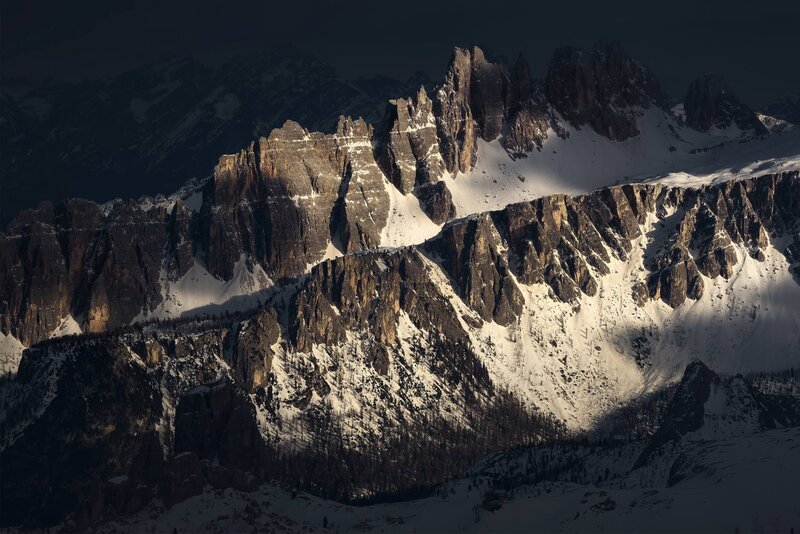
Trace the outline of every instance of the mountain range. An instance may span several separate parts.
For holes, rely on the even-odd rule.
[[[3,189],[0,217],[4,226],[21,210],[36,206],[40,201],[80,197],[101,201],[113,198],[170,192],[181,187],[188,178],[206,176],[219,154],[235,150],[291,119],[315,130],[332,131],[339,115],[362,116],[371,121],[381,120],[386,100],[430,82],[421,74],[403,82],[384,77],[348,81],[339,78],[330,66],[308,54],[286,47],[242,54],[211,63],[183,57],[148,65],[107,79],[75,81],[3,79],[0,100],[0,148],[5,156],[0,161]],[[30,178],[36,177],[38,188],[28,188]]]
[[[280,514],[254,513],[250,526],[268,517],[290,529],[304,525],[290,503],[298,493],[340,525],[348,504],[426,497],[415,519],[400,505],[356,512],[365,525],[398,517],[411,528],[434,529],[441,509],[472,525],[493,513],[489,528],[513,528],[521,493],[537,507],[554,486],[572,498],[598,484],[605,492],[580,503],[576,518],[551,517],[579,528],[583,508],[631,528],[616,502],[639,502],[667,514],[647,487],[681,488],[703,474],[731,441],[731,465],[748,457],[742,440],[776,444],[774,463],[786,459],[800,414],[792,370],[800,353],[800,137],[787,104],[772,115],[752,111],[715,75],[700,76],[677,103],[664,94],[655,76],[613,42],[600,42],[591,50],[557,50],[543,79],[534,79],[523,57],[510,66],[490,62],[479,48],[456,49],[440,85],[377,83],[315,108],[280,84],[243,84],[265,108],[240,107],[229,117],[216,106],[238,92],[218,92],[213,117],[190,126],[202,141],[156,126],[155,99],[138,108],[144,131],[158,132],[157,150],[203,153],[167,172],[203,175],[182,165],[199,165],[230,131],[258,132],[252,121],[270,109],[297,106],[321,132],[289,120],[231,154],[220,155],[210,175],[187,182],[173,194],[99,203],[77,199],[43,203],[14,217],[0,236],[0,349],[6,374],[0,386],[3,522],[6,526],[140,529],[153,514],[188,513],[213,501],[252,509],[268,506],[257,494],[282,506]],[[309,78],[319,74],[318,94],[332,99],[340,80],[309,66]],[[357,109],[365,117],[330,120],[330,109]],[[166,170],[152,151],[143,149],[135,158]],[[189,66],[152,69],[159,81]],[[398,90],[374,115],[377,95]],[[782,529],[792,517],[768,515]],[[119,172],[147,172],[147,168],[122,165]]]

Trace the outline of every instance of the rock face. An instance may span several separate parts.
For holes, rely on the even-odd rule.
[[[244,254],[254,257],[269,275],[279,279],[296,275],[304,271],[307,265],[319,261],[325,253],[333,233],[339,235],[345,252],[378,247],[380,232],[386,224],[389,202],[383,175],[373,159],[371,146],[372,130],[365,122],[341,118],[335,134],[329,135],[308,132],[296,123],[289,122],[236,156],[222,156],[208,188],[202,216],[205,227],[207,264],[211,273],[225,279],[232,277],[235,262]]]
[[[166,505],[171,506],[201,492],[206,481],[216,488],[234,487],[243,490],[254,490],[265,477],[265,468],[269,465],[268,450],[260,434],[256,421],[254,408],[243,392],[224,377],[218,381],[196,387],[180,398],[175,414],[174,456],[164,469],[160,488]]]
[[[356,329],[368,329],[377,343],[391,348],[397,341],[397,319],[400,312],[406,313],[411,321],[420,328],[430,328],[453,341],[466,342],[466,334],[456,319],[456,312],[431,280],[429,269],[420,253],[413,249],[405,249],[389,255],[367,255],[347,256],[323,263],[313,270],[309,281],[299,293],[291,313],[292,321],[290,326],[294,344],[299,351],[310,351],[314,345],[335,345],[344,341],[346,331]],[[377,301],[374,295],[381,295]]]
[[[520,54],[511,71],[507,95],[506,120],[505,131],[501,141],[504,147],[511,157],[520,158],[527,157],[528,153],[541,149],[543,142],[547,139],[550,128],[560,137],[565,137],[566,133],[555,117],[544,93],[541,81],[532,81],[528,61]]]
[[[671,306],[676,307],[684,302],[687,297],[695,300],[701,297],[703,293],[704,284],[696,264],[689,250],[696,222],[694,209],[690,209],[685,215],[679,224],[676,234],[653,261],[653,268],[655,272],[650,279],[650,291],[653,298],[659,298]]]
[[[184,207],[175,204],[170,211],[160,206],[144,212],[133,202],[116,203],[106,217],[94,203],[77,200],[54,206],[45,202],[35,210],[25,212],[12,223],[0,240],[3,252],[0,267],[0,286],[3,292],[2,329],[13,333],[25,343],[48,338],[66,316],[84,316],[86,330],[96,333],[129,322],[144,309],[157,305],[161,300],[160,276],[164,265],[174,277],[181,277],[192,264],[190,241],[185,240],[188,226]]]
[[[453,203],[451,194],[445,182],[438,182],[433,184],[426,184],[420,187],[417,191],[417,196],[422,207],[425,212],[432,221],[438,224],[442,224],[456,216],[456,209]]]
[[[758,119],[755,113],[739,100],[719,75],[711,74],[706,74],[691,83],[684,100],[684,106],[686,122],[689,126],[701,131],[707,131],[713,128],[723,129],[735,126],[742,130],[750,130],[761,135],[768,133],[767,129]]]
[[[386,224],[389,210],[389,196],[385,186],[384,176],[373,158],[372,145],[372,129],[363,120],[353,121],[349,119],[341,119],[337,131],[337,154],[344,164],[342,183],[343,190],[340,194],[339,212],[334,218],[338,215],[340,227],[340,240],[346,253],[361,250],[376,248],[380,245],[380,233]]]
[[[511,102],[516,103],[527,98],[525,88],[530,82],[527,72],[522,73],[525,79],[517,79],[516,92],[512,92],[511,81],[504,65],[488,62],[481,48],[475,47],[471,50],[455,49],[443,84],[436,94],[434,108],[437,124],[441,153],[448,171],[455,175],[469,171],[475,164],[477,153],[477,137],[490,141],[499,137],[503,132]]]
[[[238,332],[234,345],[230,350],[229,362],[239,383],[243,385],[247,391],[252,392],[267,385],[274,355],[273,346],[280,338],[280,326],[273,310],[267,310],[257,315],[242,325]]]
[[[563,48],[558,50],[550,62],[545,80],[545,90],[548,99],[563,117],[576,126],[589,125],[599,133],[613,140],[621,141],[639,134],[635,121],[638,111],[653,106],[663,106],[664,98],[657,80],[647,69],[627,56],[619,43],[611,42],[598,42],[590,53],[574,48]]]
[[[488,61],[480,48],[455,49],[443,84],[430,97],[423,87],[413,97],[392,99],[377,130],[364,120],[340,117],[333,134],[310,132],[291,120],[237,153],[222,156],[204,187],[201,206],[189,206],[174,197],[99,205],[77,199],[21,213],[0,236],[0,330],[30,345],[75,322],[87,332],[104,332],[148,315],[170,299],[168,289],[195,266],[223,281],[231,281],[242,268],[273,282],[289,281],[330,255],[378,249],[391,209],[392,186],[403,195],[414,195],[431,221],[441,225],[457,216],[451,192],[442,177],[470,171],[476,163],[478,140],[498,142],[516,159],[541,149],[550,132],[567,137],[561,117],[576,127],[587,126],[615,141],[637,135],[636,121],[647,108],[664,106],[663,94],[652,75],[614,43],[600,43],[590,52],[564,48],[554,55],[544,82],[532,80],[527,63],[521,56],[511,69]],[[744,243],[756,257],[773,227],[752,209],[748,192],[737,188],[689,206],[683,236],[651,259],[653,275],[645,284],[650,295],[676,306],[688,298],[698,298],[703,290],[702,276],[730,276],[734,259],[730,243]],[[540,241],[535,231],[509,264],[513,271],[519,258],[522,280],[539,280],[540,272],[559,297],[575,302],[582,291],[592,293],[596,284],[586,265],[600,265],[603,252],[593,246],[588,257],[583,235]],[[656,203],[651,192],[610,188],[600,196],[590,194],[575,207],[565,200],[564,205],[575,226],[569,232],[588,232],[587,220],[620,258],[625,258],[646,212]],[[734,124],[740,128],[758,130],[757,118],[714,77],[705,77],[691,86],[685,106],[687,124],[702,130]]]
[[[441,257],[444,270],[455,282],[459,293],[467,304],[475,310],[485,320],[489,321],[493,320],[502,325],[507,325],[514,321],[522,309],[523,299],[518,287],[511,276],[507,259],[499,253],[500,239],[496,232],[489,215],[481,215],[476,218],[458,222],[447,226],[436,241],[429,243],[429,249]]]
[[[390,101],[379,138],[378,161],[385,173],[403,194],[411,193],[415,186],[438,182],[445,170],[439,146],[433,109],[433,105],[424,88],[420,89],[415,99],[399,99]]]
[[[704,433],[716,437],[733,436],[775,428],[779,425],[795,425],[798,421],[800,404],[796,402],[781,402],[755,388],[740,375],[728,378],[722,378],[700,361],[694,361],[688,365],[664,414],[657,431],[650,439],[637,460],[635,467],[645,465],[661,448],[670,443],[676,444],[683,439],[702,439]],[[680,456],[670,470],[670,484],[676,483],[688,473]]]
[[[518,158],[527,157],[527,154],[537,149],[541,149],[542,144],[547,137],[549,128],[556,129],[560,128],[553,117],[545,111],[546,107],[532,98],[520,104],[518,109],[512,113],[508,125],[508,131],[503,138],[503,146],[512,157]]]
[[[204,198],[204,222],[207,226],[207,263],[209,272],[228,280],[232,275],[235,262],[245,253],[252,253],[279,278],[302,271],[307,263],[322,258],[330,236],[330,215],[339,193],[343,168],[335,158],[335,139],[318,133],[311,134],[295,123],[287,122],[282,128],[274,130],[268,138],[262,138],[237,155],[222,156]]]
[[[26,351],[16,377],[2,382],[6,413],[0,444],[2,497],[3,525],[49,526],[66,520],[78,528],[88,528],[100,518],[135,512],[156,496],[168,507],[199,492],[203,487],[251,489],[266,479],[301,480],[325,496],[363,495],[386,466],[375,467],[359,452],[366,444],[403,455],[401,490],[448,477],[450,472],[431,471],[447,457],[435,455],[442,442],[472,444],[464,462],[497,448],[527,443],[559,428],[499,389],[481,357],[497,357],[477,344],[487,322],[509,327],[510,336],[530,308],[526,285],[545,285],[550,298],[579,306],[584,297],[597,294],[613,260],[639,261],[636,255],[644,249],[643,267],[624,279],[640,303],[655,297],[674,307],[701,294],[703,277],[730,276],[741,251],[758,260],[770,242],[790,241],[787,257],[793,261],[800,210],[800,175],[795,171],[689,190],[652,184],[616,186],[575,197],[556,195],[448,223],[438,236],[418,246],[361,251],[319,263],[261,309],[236,317],[208,318],[46,341]],[[653,437],[652,451],[710,425],[734,431],[742,426],[765,428],[788,420],[780,405],[749,390],[740,379],[722,380],[703,367],[689,368],[661,431]],[[180,208],[164,218],[164,240],[181,221]],[[331,480],[354,480],[345,490],[329,486]],[[741,407],[732,413],[716,408],[731,405]]]
[[[474,117],[479,129],[478,133],[485,141],[492,141],[501,135],[505,118],[510,81],[504,65],[494,64],[487,61],[482,50],[475,46],[472,51],[472,62],[470,82],[470,99]]]
[[[436,117],[441,154],[448,171],[455,175],[469,171],[474,166],[477,153],[477,134],[470,102],[470,90],[472,71],[472,57],[468,50],[455,48],[443,85],[436,93],[434,103],[434,113]]]
[[[688,193],[673,198],[678,201],[678,209],[672,218],[679,219],[677,230],[667,241],[653,259],[650,291],[653,298],[660,298],[674,307],[681,304],[687,297],[697,299],[703,294],[703,280],[700,274],[713,278],[719,276],[729,278],[733,273],[733,267],[738,261],[733,244],[742,245],[750,256],[763,261],[763,250],[769,243],[767,232],[782,236],[793,224],[798,212],[792,201],[794,194],[787,191],[797,185],[797,173],[789,173],[781,175],[767,176],[745,182],[731,182],[702,189],[698,194]],[[760,210],[764,214],[764,218],[756,212],[753,205],[765,204]]]

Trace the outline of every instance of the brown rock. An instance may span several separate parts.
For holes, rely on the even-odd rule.
[[[238,380],[248,392],[252,392],[267,385],[269,375],[274,355],[272,347],[278,340],[280,335],[280,328],[274,310],[269,309],[248,320],[241,326],[233,348],[230,352],[230,364]]]
[[[445,166],[441,156],[435,118],[433,114],[433,104],[422,86],[415,99],[404,99],[390,100],[382,127],[378,135],[377,160],[386,175],[403,194],[410,194],[416,185],[438,182],[445,171]]]
[[[573,48],[564,48],[557,50],[550,62],[545,80],[545,90],[547,98],[563,117],[575,126],[589,125],[598,133],[614,140],[621,141],[637,135],[636,117],[637,109],[664,105],[664,98],[659,85],[654,76],[637,62],[628,57],[618,42],[598,42],[590,53]]]
[[[470,88],[472,68],[470,52],[455,47],[443,86],[436,93],[433,107],[436,120],[441,154],[446,167],[453,175],[470,170],[475,164],[477,152],[477,135],[470,103]]]
[[[455,217],[456,213],[456,209],[452,201],[452,196],[445,182],[438,182],[431,184],[426,184],[418,188],[417,192],[417,196],[423,209],[430,219],[437,224],[441,224]]]
[[[506,257],[499,252],[499,238],[490,217],[485,214],[446,226],[436,240],[429,242],[426,246],[442,258],[442,266],[456,284],[456,288],[466,303],[478,312],[484,320],[494,320],[500,324],[507,325],[514,321],[521,311],[524,303],[522,295],[512,278]]]

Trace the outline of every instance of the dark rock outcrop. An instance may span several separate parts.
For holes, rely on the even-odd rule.
[[[440,225],[456,216],[456,209],[453,203],[451,194],[445,182],[438,182],[431,184],[427,184],[420,186],[417,190],[417,196],[422,208],[431,220]]]
[[[613,140],[622,141],[638,134],[636,123],[637,111],[653,106],[663,106],[664,98],[657,80],[645,67],[628,57],[618,42],[598,42],[590,53],[574,48],[563,48],[556,51],[549,65],[545,83],[545,90],[548,100],[565,119],[576,126],[589,125],[597,132]]]
[[[247,390],[251,392],[266,386],[274,355],[272,347],[278,341],[280,334],[280,327],[274,310],[269,309],[260,313],[244,323],[238,331],[234,345],[229,351],[229,362],[239,382]]]
[[[73,199],[57,206],[46,203],[19,216],[1,237],[0,282],[3,294],[1,327],[26,343],[46,339],[68,315],[85,318],[85,328],[93,333],[129,322],[144,309],[150,309],[161,302],[160,276],[165,265],[170,276],[180,277],[192,265],[188,236],[179,234],[189,230],[184,206],[154,207],[146,211],[132,202],[117,202],[105,217],[96,204]]]
[[[687,298],[698,299],[703,295],[704,283],[693,257],[690,252],[692,236],[696,223],[696,209],[689,209],[682,219],[675,232],[661,252],[653,260],[652,268],[653,273],[650,277],[649,283],[651,296],[655,299],[661,299],[672,307],[676,307],[683,303]]]
[[[196,387],[181,398],[177,406],[175,416],[175,436],[173,456],[166,466],[162,478],[161,487],[162,497],[168,506],[201,492],[206,481],[219,488],[233,487],[243,490],[252,490],[265,478],[264,467],[269,465],[267,448],[258,430],[253,406],[248,400],[245,394],[226,379]]]
[[[541,148],[550,128],[558,127],[555,123],[555,119],[546,113],[543,106],[532,100],[527,100],[517,111],[512,114],[508,122],[508,130],[504,136],[502,142],[504,147],[513,158],[526,158],[528,153]]]
[[[708,131],[712,128],[724,129],[728,127],[735,126],[742,130],[750,130],[756,133],[763,134],[768,133],[767,129],[758,119],[754,112],[740,101],[719,75],[707,74],[691,82],[684,100],[684,107],[686,124],[700,131]]]
[[[484,320],[493,320],[502,325],[511,324],[520,313],[524,302],[522,295],[513,278],[505,255],[500,252],[500,241],[490,216],[485,214],[446,226],[438,238],[427,243],[427,248],[442,259],[442,267],[454,282],[459,293],[467,304],[479,313]]]
[[[478,136],[487,141],[492,141],[501,135],[505,119],[510,80],[504,66],[487,61],[483,52],[479,47],[473,47],[471,57],[471,71],[469,92],[471,109],[478,128]]]
[[[467,336],[456,318],[456,312],[432,280],[423,257],[412,247],[388,254],[373,253],[362,255],[352,255],[325,262],[313,269],[310,278],[296,297],[290,316],[291,339],[300,352],[310,351],[314,344],[335,345],[344,341],[346,330],[368,331],[378,344],[390,347],[397,343],[398,313],[405,312],[416,327],[433,330],[455,342],[466,343]]]

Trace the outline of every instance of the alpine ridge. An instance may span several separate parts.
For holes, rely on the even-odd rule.
[[[304,456],[327,450],[350,451],[344,470],[366,462],[360,455],[376,446],[406,450],[398,431],[420,444],[455,435],[468,448],[456,466],[463,466],[489,451],[489,443],[510,445],[546,439],[564,431],[562,425],[580,428],[652,380],[667,380],[701,347],[675,339],[675,325],[654,323],[652,319],[687,300],[703,301],[706,284],[724,288],[747,270],[775,277],[764,286],[800,294],[791,271],[797,268],[800,175],[791,172],[690,190],[654,184],[617,186],[577,197],[553,196],[448,223],[439,235],[417,246],[362,251],[323,261],[291,284],[274,288],[261,310],[215,319],[183,320],[166,327],[153,322],[103,334],[48,340],[27,351],[7,395],[3,465],[15,465],[15,487],[4,488],[21,510],[47,487],[58,489],[30,517],[12,516],[13,521],[58,521],[75,512],[79,524],[89,525],[103,514],[137,510],[156,495],[171,504],[200,492],[204,483],[246,488],[284,472],[271,456],[299,467]],[[797,351],[797,315],[782,316],[758,309],[777,304],[757,297],[749,305],[729,307],[719,319],[735,322],[731,353],[710,346],[703,356],[730,370],[782,369]],[[103,427],[121,402],[137,412],[109,433],[68,445],[75,457],[94,457],[93,465],[78,463],[59,484],[25,461],[31,448],[67,443],[75,429],[67,416],[76,394],[98,399],[84,408],[84,432]],[[327,495],[350,498],[374,492],[369,467],[347,492]],[[609,327],[598,304],[628,310],[619,331]],[[448,476],[419,459],[404,464],[410,476]],[[572,319],[587,326],[586,341],[569,337],[564,324]],[[757,362],[742,341],[755,332],[764,352]],[[338,491],[310,471],[303,478],[323,492]],[[104,451],[125,444],[129,451],[108,464]],[[703,335],[704,326],[685,323],[683,335]],[[590,335],[584,313],[604,320]],[[58,455],[42,450],[33,456],[60,462]],[[409,489],[410,481],[392,483],[393,490]],[[113,382],[89,383],[95,373]],[[110,483],[121,500],[108,501]],[[490,430],[489,420],[504,421],[499,429]],[[202,459],[223,458],[218,468]],[[787,243],[782,255],[772,244]],[[229,442],[230,435],[252,437]]]
[[[752,458],[748,443],[775,442],[776,458],[789,455],[792,429],[800,419],[793,372],[800,346],[800,129],[776,126],[738,100],[718,77],[705,75],[691,85],[682,104],[669,100],[653,74],[615,43],[601,41],[590,51],[564,47],[554,54],[543,79],[534,79],[523,56],[510,66],[491,62],[480,48],[455,49],[441,84],[387,100],[382,119],[340,117],[326,134],[289,120],[233,154],[223,154],[209,175],[168,195],[99,203],[78,199],[42,204],[15,217],[0,236],[0,479],[4,527],[73,529],[112,528],[157,508],[160,514],[265,491],[282,503],[283,484],[315,506],[346,516],[326,499],[363,504],[383,499],[420,498],[419,506],[435,509],[434,496],[482,494],[470,513],[497,512],[513,500],[512,490],[535,486],[537,499],[553,485],[568,493],[596,484],[652,506],[669,511],[648,489],[693,484],[721,454],[714,443],[730,440],[737,459]],[[587,493],[572,521],[585,527],[581,513],[614,512],[611,499]],[[258,499],[244,497],[253,516]],[[282,511],[269,516],[284,527]]]
[[[73,325],[86,332],[99,332],[162,313],[170,299],[169,286],[196,272],[248,289],[234,290],[230,296],[261,290],[273,283],[298,276],[327,256],[417,242],[434,235],[445,221],[493,208],[474,206],[474,196],[488,184],[487,170],[508,175],[507,164],[499,162],[498,167],[476,168],[479,145],[499,138],[511,158],[542,159],[536,152],[552,136],[569,144],[569,129],[588,125],[603,138],[618,141],[638,135],[638,122],[655,108],[664,114],[665,100],[653,76],[614,43],[599,43],[592,52],[564,48],[555,53],[543,83],[532,79],[522,56],[509,74],[504,66],[488,62],[480,49],[456,49],[444,80],[431,99],[422,87],[414,98],[390,100],[383,122],[375,128],[364,121],[340,118],[334,134],[312,133],[290,121],[236,154],[222,156],[209,179],[188,186],[168,198],[113,202],[102,206],[83,200],[70,200],[54,205],[46,203],[15,218],[0,237],[0,283],[4,297],[0,311],[0,330],[28,345]],[[734,113],[736,119],[715,119],[719,128],[732,124],[760,135],[764,130],[754,113],[706,78],[689,89],[686,123],[705,131],[709,126],[695,117]],[[501,188],[510,204],[521,195],[535,195],[538,185],[519,174],[520,181]],[[418,225],[425,235],[411,235],[409,224]],[[505,206],[495,193],[497,208]]]

